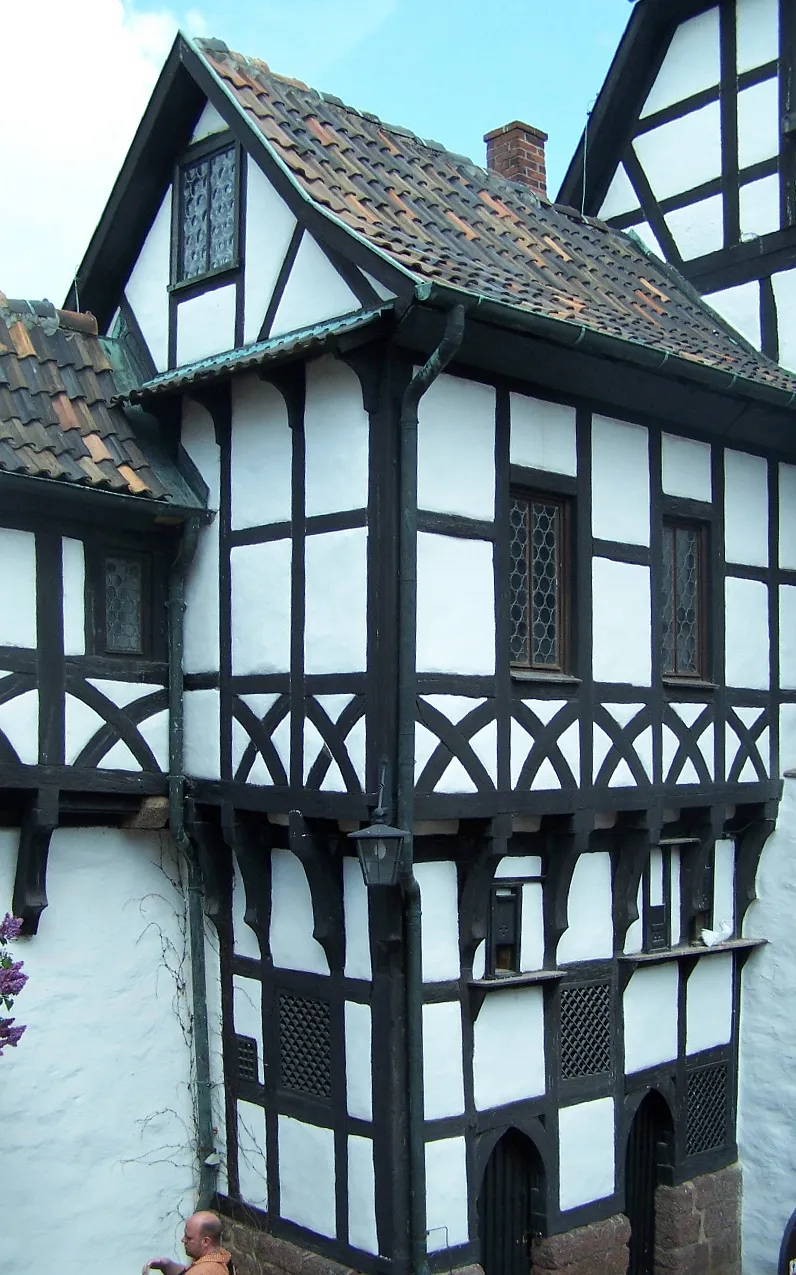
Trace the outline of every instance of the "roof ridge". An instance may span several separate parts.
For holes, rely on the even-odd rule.
[[[12,316],[21,321],[29,328],[36,326],[41,327],[50,335],[59,328],[79,332],[85,335],[98,336],[98,327],[96,317],[89,312],[82,312],[58,309],[48,299],[36,300],[9,298],[0,291],[0,317]]]

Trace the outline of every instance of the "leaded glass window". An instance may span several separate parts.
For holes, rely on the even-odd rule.
[[[512,493],[510,507],[510,648],[512,664],[540,670],[561,671],[566,667],[566,637],[567,599],[566,558],[567,504],[559,498],[539,495],[524,495]]]
[[[180,248],[178,281],[185,281],[234,263],[236,251],[237,187],[237,163],[235,146],[185,165],[180,174]]]
[[[705,671],[703,622],[704,570],[703,529],[698,525],[666,522],[663,529],[662,662],[664,675],[680,677],[703,677]]]
[[[105,559],[105,577],[104,581],[105,601],[105,624],[106,648],[108,652],[130,654],[143,653],[143,575],[141,559],[132,556],[108,555]]]

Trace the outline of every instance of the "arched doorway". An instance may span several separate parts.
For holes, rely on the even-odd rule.
[[[628,1275],[654,1275],[655,1251],[655,1191],[660,1182],[660,1169],[669,1162],[673,1126],[668,1106],[658,1092],[652,1091],[644,1099],[637,1110],[632,1123],[627,1142],[625,1186],[625,1211],[631,1226]]]
[[[515,1129],[510,1129],[501,1138],[492,1151],[484,1173],[478,1205],[481,1264],[486,1275],[528,1275],[531,1268],[531,1241],[534,1231],[538,1229],[544,1213],[544,1168],[537,1149],[529,1138]]]

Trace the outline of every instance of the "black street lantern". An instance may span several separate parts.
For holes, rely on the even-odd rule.
[[[358,855],[365,883],[369,887],[394,886],[398,880],[403,842],[407,834],[404,830],[378,822],[348,834],[349,839],[355,840]]]

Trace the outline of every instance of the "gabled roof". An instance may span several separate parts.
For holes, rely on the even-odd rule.
[[[182,508],[201,508],[200,502],[172,463],[157,453],[150,443],[142,444],[124,410],[112,402],[126,386],[111,362],[112,342],[100,340],[93,315],[55,309],[51,303],[9,300],[0,292],[0,472],[156,501]]]

